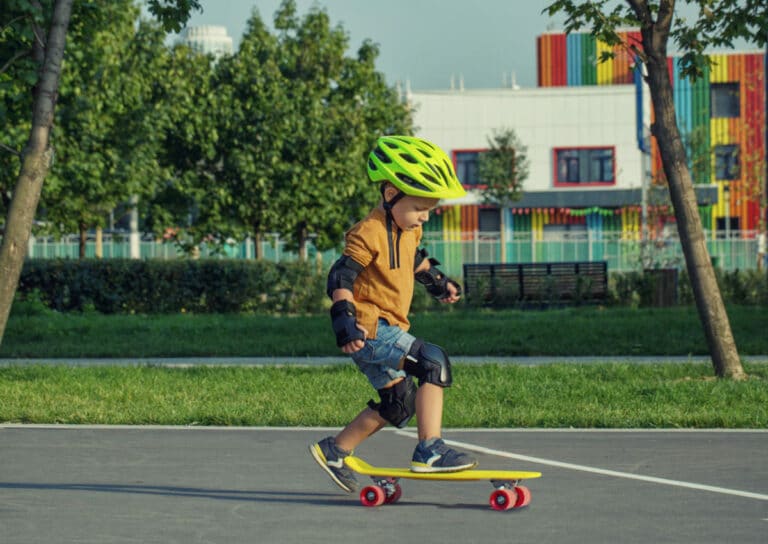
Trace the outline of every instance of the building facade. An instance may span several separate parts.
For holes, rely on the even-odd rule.
[[[650,239],[657,240],[677,235],[656,141],[642,141],[648,154],[641,150],[640,142],[653,117],[647,86],[636,84],[637,65],[625,48],[614,49],[614,58],[601,64],[595,60],[609,47],[587,34],[546,33],[537,38],[538,87],[530,89],[460,90],[416,92],[410,94],[419,135],[435,141],[453,155],[459,177],[471,193],[454,207],[446,207],[433,223],[433,235],[455,240],[479,235],[498,236],[502,241],[529,237],[532,241],[580,238],[598,240],[606,236],[622,239],[640,239],[645,225]],[[702,221],[708,237],[729,236],[755,237],[765,215],[765,53],[750,52],[711,55],[714,64],[696,84],[681,78],[677,58],[669,58],[678,123],[688,151]],[[527,150],[530,166],[522,200],[502,209],[482,202],[483,181],[477,177],[478,156],[485,151],[494,132],[512,128]],[[627,30],[621,34],[627,44],[639,44],[639,31]],[[526,256],[501,252],[505,260],[525,260]]]
[[[205,25],[195,26],[185,28],[181,33],[179,41],[189,46],[192,50],[202,54],[211,54],[217,59],[225,55],[231,55],[233,52],[233,39],[227,34],[227,28],[223,26]]]

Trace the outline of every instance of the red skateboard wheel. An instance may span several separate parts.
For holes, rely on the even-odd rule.
[[[360,500],[363,505],[367,507],[373,507],[383,505],[386,499],[386,493],[380,486],[367,486],[360,491]]]

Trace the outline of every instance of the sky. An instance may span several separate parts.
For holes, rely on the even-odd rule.
[[[378,44],[380,51],[376,63],[390,85],[409,82],[411,91],[450,89],[452,81],[458,87],[461,78],[466,89],[496,88],[511,85],[512,78],[520,87],[536,87],[536,37],[550,30],[563,31],[565,17],[559,14],[554,19],[541,12],[554,0],[295,0],[299,16],[305,15],[315,4],[328,12],[333,26],[340,24],[350,37],[348,56],[353,56],[366,38]],[[187,26],[208,25],[226,26],[236,49],[254,8],[270,28],[281,0],[201,0],[203,11],[193,13]],[[676,9],[682,16],[693,19],[698,10],[682,1],[677,3]],[[742,40],[736,40],[735,49],[755,49]],[[674,44],[669,43],[669,52],[674,52]]]
[[[350,37],[348,55],[353,57],[362,42],[368,38],[379,45],[378,70],[384,73],[389,85],[409,80],[412,91],[449,89],[452,77],[457,87],[461,76],[467,89],[494,88],[510,83],[514,74],[517,84],[523,87],[536,87],[536,37],[549,29],[562,29],[563,18],[554,21],[541,12],[550,0],[297,0],[298,15],[303,17],[314,4],[320,6],[329,14],[332,25],[341,24]],[[219,25],[227,27],[236,49],[253,9],[257,9],[263,21],[271,26],[281,0],[202,0],[203,12],[195,12],[187,25]]]

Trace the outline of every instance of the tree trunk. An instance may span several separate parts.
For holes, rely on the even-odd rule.
[[[691,176],[687,166],[685,151],[676,122],[672,90],[667,66],[666,47],[671,19],[660,14],[656,25],[644,25],[642,29],[643,47],[646,54],[650,92],[656,117],[652,132],[657,140],[676,218],[678,231],[697,308],[707,341],[716,376],[743,380],[746,376],[743,370],[727,314],[706,245]]]
[[[306,262],[308,258],[308,252],[307,248],[308,234],[305,222],[301,222],[297,228],[296,234],[297,238],[298,248],[298,257],[301,262]]]
[[[67,30],[71,13],[72,0],[57,0],[54,5],[51,26],[44,52],[44,58],[38,82],[34,92],[33,119],[29,140],[23,152],[20,174],[13,194],[6,221],[5,231],[0,248],[0,344],[3,337],[26,254],[30,234],[44,180],[50,168],[53,152],[49,145],[49,137],[53,120]],[[38,50],[34,58],[41,58]],[[36,42],[35,48],[43,47]]]
[[[263,239],[261,232],[259,230],[260,226],[255,224],[254,229],[253,237],[254,241],[254,254],[255,260],[260,261],[264,259],[264,253],[262,245]]]
[[[101,226],[96,226],[95,237],[95,258],[99,259],[103,258],[103,230]]]
[[[79,225],[79,259],[81,260],[86,257],[87,233],[87,225],[81,222]]]

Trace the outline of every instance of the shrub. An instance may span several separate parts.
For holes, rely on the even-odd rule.
[[[41,259],[26,261],[20,280],[18,291],[22,301],[34,294],[48,307],[60,312],[81,311],[89,307],[106,314],[123,313],[176,313],[180,312],[217,313],[259,312],[291,314],[316,313],[324,307],[324,275],[319,273],[313,263],[276,263],[260,261],[230,260],[180,260],[166,261],[121,259],[50,260]]]

